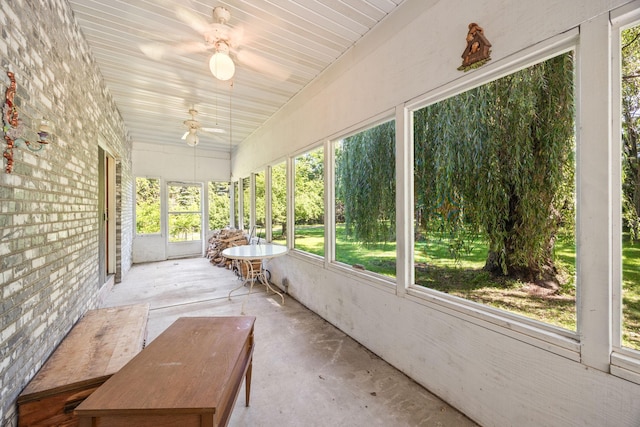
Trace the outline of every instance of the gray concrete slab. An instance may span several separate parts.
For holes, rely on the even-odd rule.
[[[414,426],[469,427],[477,425],[358,343],[287,295],[283,306],[279,297],[266,293],[263,286],[256,285],[245,307],[245,314],[256,316],[254,363],[250,407],[244,406],[244,390],[240,391],[229,426]],[[135,265],[120,283],[107,296],[104,306],[114,306],[143,302],[150,303],[148,338],[149,343],[180,316],[217,316],[240,315],[242,300],[249,290],[245,287],[233,293],[231,302],[227,298],[227,292],[241,284],[231,271],[211,265],[204,257]]]

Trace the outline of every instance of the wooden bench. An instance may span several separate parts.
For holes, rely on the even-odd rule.
[[[89,310],[76,324],[29,383],[18,398],[18,426],[53,426],[70,427],[79,425],[73,410],[96,389],[143,349],[146,335],[149,306],[146,304]]]
[[[76,408],[81,427],[100,426],[105,427],[150,427],[169,426],[192,427],[215,427],[227,425],[244,378],[245,382],[245,404],[249,405],[254,344],[254,329],[255,317],[240,316],[236,317],[180,317],[141,352]]]

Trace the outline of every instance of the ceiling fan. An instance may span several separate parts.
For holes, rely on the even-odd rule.
[[[194,147],[199,143],[199,139],[198,134],[199,131],[211,133],[216,133],[218,134],[226,132],[220,128],[210,128],[202,127],[200,123],[195,118],[198,113],[199,112],[192,107],[188,112],[191,116],[191,118],[186,120],[183,122],[187,129],[181,139],[186,141],[189,146]]]
[[[239,25],[232,27],[228,25],[231,15],[230,11],[223,6],[215,6],[212,11],[212,22],[208,22],[200,16],[182,6],[174,5],[175,15],[183,22],[203,36],[204,41],[179,43],[173,47],[177,50],[187,53],[213,51],[209,64],[211,73],[220,80],[228,80],[232,78],[235,72],[235,64],[234,59],[239,63],[259,72],[269,75],[279,80],[286,80],[290,75],[290,71],[260,55],[246,49],[239,49],[244,35],[244,28]],[[153,59],[160,60],[166,51],[167,45],[158,43],[148,43],[140,46],[144,54]]]

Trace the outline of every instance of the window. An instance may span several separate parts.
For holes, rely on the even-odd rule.
[[[201,185],[197,184],[169,183],[167,187],[168,199],[168,213],[169,241],[171,243],[201,240],[202,211],[201,210]]]
[[[238,228],[248,229],[250,222],[251,204],[250,183],[250,179],[251,178],[247,177],[241,180],[242,202],[243,202],[242,207],[242,222],[243,226]]]
[[[324,151],[322,147],[294,158],[295,179],[294,188],[294,248],[317,255],[324,256]]]
[[[414,112],[414,272],[416,284],[480,303],[485,304],[570,330],[576,330],[575,235],[575,142],[573,93],[574,87],[573,53],[569,52],[428,106]]]
[[[286,161],[276,165],[271,168],[271,219],[272,241],[279,244],[286,245],[287,239],[287,214],[286,169]]]
[[[161,213],[160,204],[160,180],[156,178],[142,178],[138,177],[136,180],[136,233],[141,235],[148,234],[159,234],[161,229],[160,222]]]
[[[212,230],[221,229],[228,226],[230,223],[230,182],[209,182],[208,193],[208,200],[209,206],[208,210],[209,216],[209,229]]]
[[[640,78],[638,74],[640,69],[640,26],[635,26],[621,31],[621,119],[622,123],[621,182],[622,228],[621,232],[622,250],[622,320],[622,346],[640,351],[640,149]]]
[[[396,272],[396,264],[395,219],[396,215],[395,166],[395,121],[389,121],[351,136],[335,143],[335,260],[352,266],[395,278]]]
[[[233,224],[236,229],[240,229],[241,228],[239,212],[240,207],[239,206],[239,182],[237,181],[232,183],[233,188],[234,200],[234,220]]]
[[[266,196],[265,175],[265,171],[260,172],[255,174],[255,212],[256,216],[255,223],[256,228],[254,231],[254,235],[262,240],[264,240],[266,236]]]

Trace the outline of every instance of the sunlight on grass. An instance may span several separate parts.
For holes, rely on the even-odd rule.
[[[631,243],[626,235],[623,240],[623,334],[622,338],[624,346],[640,350],[640,242]]]
[[[324,257],[324,225],[295,225],[294,248],[303,251]]]
[[[364,244],[347,238],[346,235],[344,225],[338,225],[336,231],[336,243],[335,247],[336,255],[336,261],[344,263],[348,265],[355,266],[380,274],[396,279],[396,242],[386,242],[375,244]]]
[[[487,249],[483,242],[468,242],[466,249],[462,257],[457,259],[452,254],[450,239],[445,233],[431,233],[428,237],[424,237],[415,244],[415,263],[418,265],[424,264],[447,268],[461,267],[464,268],[475,268],[479,269],[483,267],[487,256]]]
[[[361,267],[367,270],[387,276],[395,279],[396,275],[396,260],[395,245],[390,244],[374,245],[366,247],[356,242],[342,242],[336,244],[336,260],[348,265]]]
[[[556,265],[566,281],[558,291],[547,290],[532,283],[525,283],[506,277],[495,277],[483,269],[487,256],[487,244],[478,238],[468,244],[467,249],[463,255],[457,258],[453,257],[450,248],[451,243],[445,234],[432,233],[424,242],[416,243],[415,255],[415,272],[416,284],[520,315],[570,330],[576,330],[575,277],[575,246],[570,239],[558,239],[556,250]]]

